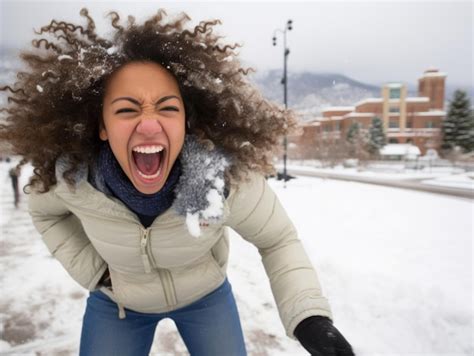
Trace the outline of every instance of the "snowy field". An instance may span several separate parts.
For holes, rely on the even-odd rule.
[[[270,178],[270,182],[297,228],[302,242],[318,273],[324,292],[331,304],[336,325],[353,346],[357,355],[451,356],[458,355],[473,355],[473,293],[472,236],[473,202],[466,199],[367,184],[315,178],[299,177],[289,182],[284,190],[283,183]],[[0,224],[1,228],[0,267],[4,271],[0,276],[2,291],[0,298],[0,355],[77,355],[82,320],[88,292],[74,282],[48,252],[30,221],[24,195],[18,210],[14,209],[8,170],[11,165],[0,161]],[[309,355],[298,343],[286,337],[277,312],[266,275],[255,247],[233,232],[232,236],[228,276],[236,297],[249,355]],[[151,355],[188,355],[172,321],[167,318],[158,325]],[[21,179],[24,184],[31,173],[31,167],[25,167]]]

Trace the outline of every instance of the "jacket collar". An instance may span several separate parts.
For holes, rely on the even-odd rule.
[[[224,179],[224,172],[231,162],[229,155],[217,146],[211,149],[200,143],[194,135],[187,134],[180,155],[180,159],[182,166],[182,172],[175,189],[176,197],[170,209],[158,216],[157,220],[176,218],[185,219],[188,230],[191,235],[197,237],[201,234],[200,227],[201,223],[219,223],[226,219],[228,214],[228,208],[226,202],[226,196],[228,192]],[[76,183],[75,190],[70,188],[64,180],[63,174],[70,166],[68,156],[64,154],[56,160],[55,171],[57,183],[56,193],[66,200],[89,211],[91,206],[105,214],[111,214],[117,217],[130,219],[130,214],[135,215],[136,222],[139,218],[118,199],[112,196],[106,188],[98,185],[98,191],[87,181],[90,169],[86,163],[80,164],[73,178]]]

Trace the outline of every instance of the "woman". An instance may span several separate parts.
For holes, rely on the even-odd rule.
[[[185,13],[166,23],[163,9],[139,26],[130,15],[126,27],[120,26],[117,12],[110,12],[115,33],[111,41],[96,35],[94,22],[85,8],[80,11],[87,20],[87,28],[53,20],[38,33],[50,32],[57,40],[57,44],[44,39],[32,42],[38,49],[44,43],[45,55],[34,52],[20,54],[32,69],[18,73],[19,81],[2,89],[11,91],[5,124],[0,126],[0,137],[9,141],[17,153],[34,166],[34,175],[30,179],[29,212],[48,249],[78,283],[90,291],[82,327],[80,355],[147,355],[152,345],[155,328],[161,319],[172,318],[190,353],[194,355],[246,355],[246,350],[238,313],[230,284],[226,276],[229,248],[227,225],[259,249],[286,334],[301,343],[310,353],[318,355],[352,355],[351,347],[333,325],[330,307],[322,292],[316,273],[297,236],[296,230],[274,193],[266,183],[265,175],[275,172],[270,160],[280,137],[296,126],[294,114],[266,101],[245,78],[248,71],[242,69],[233,51],[237,46],[219,45],[219,37],[212,34],[212,28],[219,20],[202,22],[191,31],[182,28],[189,18]]]

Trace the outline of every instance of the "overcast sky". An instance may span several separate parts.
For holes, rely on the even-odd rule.
[[[272,46],[273,31],[278,28],[283,29],[288,19],[293,19],[293,30],[287,32],[287,42],[290,49],[288,71],[309,70],[319,72],[334,72],[344,74],[361,81],[377,85],[388,81],[399,81],[414,85],[425,69],[435,67],[447,73],[448,84],[473,86],[473,6],[471,1],[374,1],[368,2],[354,1],[266,2],[232,1],[149,1],[143,2],[121,1],[13,1],[1,0],[1,45],[9,47],[29,48],[31,40],[35,37],[33,30],[49,23],[53,18],[86,25],[86,20],[78,14],[82,7],[87,7],[96,22],[99,34],[104,35],[111,29],[109,19],[104,15],[111,10],[117,10],[123,18],[130,14],[140,21],[153,14],[162,6],[170,15],[184,10],[191,18],[189,25],[197,25],[199,21],[216,18],[221,20],[223,24],[215,26],[215,31],[226,37],[224,41],[241,43],[240,56],[245,66],[252,66],[258,70],[282,68],[283,58],[283,37],[279,32],[277,48]]]

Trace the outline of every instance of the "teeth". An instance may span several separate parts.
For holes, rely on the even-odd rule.
[[[160,167],[157,172],[158,173],[156,173],[152,175],[147,175],[143,174],[138,168],[137,170],[140,175],[146,179],[153,179],[158,177],[161,171],[161,164]]]
[[[149,154],[159,152],[163,150],[165,148],[162,146],[140,146],[133,148],[133,151],[141,153],[144,153]]]

